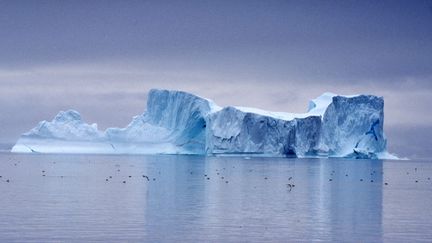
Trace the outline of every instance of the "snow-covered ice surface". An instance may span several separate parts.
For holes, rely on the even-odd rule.
[[[11,152],[56,153],[158,154],[227,154],[231,155],[242,154],[261,156],[331,157],[372,158],[397,158],[386,152],[386,141],[383,130],[384,114],[384,98],[369,95],[339,96],[328,92],[309,102],[308,112],[298,114],[294,113],[274,112],[245,107],[220,107],[210,100],[185,92],[152,89],[149,93],[146,112],[133,118],[132,122],[124,128],[110,128],[103,132],[98,130],[96,124],[89,125],[82,120],[78,112],[72,110],[61,112],[51,121],[41,121],[38,126],[23,134],[13,148]]]

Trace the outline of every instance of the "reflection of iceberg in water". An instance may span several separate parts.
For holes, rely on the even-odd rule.
[[[368,241],[366,237],[369,237],[372,242],[382,238],[382,224],[383,180],[382,171],[383,173],[382,161],[372,161],[368,160],[362,161],[329,161],[321,160],[320,167],[319,177],[309,177],[312,179],[317,179],[316,183],[311,183],[309,190],[313,192],[318,184],[319,190],[319,194],[311,193],[310,201],[318,205],[312,205],[311,210],[315,212],[314,220],[321,223],[327,230],[329,235],[338,236],[331,240],[358,241]],[[318,239],[323,235],[317,235]],[[312,230],[311,228],[311,232],[318,232]]]
[[[378,160],[304,159],[183,156],[149,156],[144,160],[148,162],[143,166],[151,179],[156,176],[157,180],[142,184],[143,194],[136,203],[140,203],[143,212],[136,212],[145,215],[146,225],[142,226],[147,241],[174,241],[180,238],[184,241],[220,242],[225,241],[270,241],[285,242],[312,241],[316,240],[329,241],[358,242],[383,241],[383,213],[382,162]],[[287,183],[296,184],[290,192]],[[170,232],[170,234],[161,234],[161,232]]]
[[[211,157],[206,159],[204,173],[210,173],[211,180],[203,186],[203,202],[206,206],[200,207],[200,214],[198,224],[208,226],[204,228],[205,234],[215,236],[211,240],[220,241],[230,235],[248,235],[247,240],[272,240],[276,241],[324,239],[330,241],[352,241],[369,239],[375,241],[382,238],[382,161],[372,161],[319,160],[315,159],[299,160],[268,159],[270,158],[248,159],[246,164],[243,158],[217,158]],[[296,185],[290,193],[287,187],[288,182]],[[216,176],[224,176],[224,181]],[[292,181],[287,179],[293,177]],[[228,185],[225,180],[229,180]]]
[[[145,212],[146,221],[151,222],[142,228],[146,237],[142,241],[151,242],[177,242],[179,238],[186,242],[189,236],[189,241],[196,240],[203,235],[189,234],[191,232],[195,232],[198,228],[204,205],[206,205],[205,196],[206,189],[202,183],[204,179],[203,175],[205,172],[205,157],[199,156],[168,156],[160,155],[146,157],[146,161],[152,165],[148,171],[151,180],[146,189],[146,204],[142,207]],[[169,234],[161,234],[161,232],[169,232]],[[151,181],[155,177],[157,181]]]

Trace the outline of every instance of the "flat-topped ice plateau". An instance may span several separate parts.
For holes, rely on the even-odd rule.
[[[383,130],[384,114],[384,98],[371,95],[340,96],[332,93],[325,93],[309,102],[308,112],[299,114],[280,112],[273,112],[244,107],[220,107],[210,100],[185,92],[153,89],[149,93],[147,103],[147,111],[141,115],[135,116],[130,124],[123,128],[109,128],[104,131],[99,131],[96,124],[91,125],[84,122],[78,112],[73,110],[62,111],[51,121],[42,121],[35,128],[21,135],[11,152],[30,153],[92,153],[115,154],[175,154],[271,156],[373,158],[397,158],[386,152],[386,141]]]

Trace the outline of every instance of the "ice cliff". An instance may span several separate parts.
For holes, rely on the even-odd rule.
[[[38,126],[23,134],[13,148],[11,152],[60,153],[108,153],[153,154],[165,153],[170,154],[243,154],[265,156],[328,157],[381,158],[387,156],[386,141],[383,131],[384,112],[384,98],[370,95],[340,96],[328,92],[309,102],[308,112],[299,114],[267,111],[244,107],[219,107],[213,101],[181,91],[155,90],[149,92],[146,112],[133,118],[132,122],[124,128],[110,128],[103,132],[98,130],[96,124],[90,125],[84,122],[78,112],[72,110],[61,112],[51,121],[41,121]]]

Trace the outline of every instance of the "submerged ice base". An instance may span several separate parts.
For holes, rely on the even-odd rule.
[[[95,153],[118,154],[189,154],[212,155],[222,154],[229,155],[244,154],[259,156],[331,157],[370,158],[382,158],[391,156],[386,152],[386,141],[383,130],[384,114],[384,98],[370,95],[340,96],[330,93],[326,93],[310,102],[308,112],[299,114],[267,111],[244,107],[220,107],[212,101],[185,92],[152,89],[149,93],[146,112],[134,118],[130,124],[124,128],[110,128],[103,132],[99,131],[96,124],[89,125],[82,120],[79,113],[72,110],[61,112],[51,121],[42,121],[34,128],[21,136],[16,145],[12,148],[12,152],[33,153]]]

